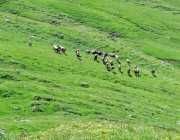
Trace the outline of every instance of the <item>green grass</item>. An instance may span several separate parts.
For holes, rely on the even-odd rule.
[[[156,138],[167,140],[171,139],[178,140],[180,137],[177,135],[172,131],[168,133],[167,132],[167,131],[162,129],[151,127],[143,126],[135,125],[137,124],[131,125],[123,123],[112,122],[106,121],[102,121],[101,123],[97,122],[91,122],[73,121],[55,128],[50,129],[45,132],[40,132],[40,135],[36,136],[29,136],[24,139],[43,139],[41,140],[55,139],[102,139],[106,140],[111,139],[158,139]],[[26,133],[22,133],[20,137],[23,137],[27,135]],[[16,138],[15,136],[11,135],[9,136]]]
[[[50,139],[56,139],[62,135],[61,139],[94,139],[111,139],[179,139],[180,125],[180,113],[179,104],[180,82],[179,63],[180,59],[179,38],[179,2],[162,0],[156,1],[119,1],[115,0],[95,1],[76,0],[68,1],[63,0],[25,1],[20,0],[18,1],[6,1],[2,2],[0,12],[0,54],[0,132],[5,133],[6,137],[0,134],[0,138],[5,139],[17,139],[27,131],[29,139],[40,137]],[[93,61],[93,54],[88,55],[84,53],[86,49],[94,49],[104,51],[110,53],[118,54],[122,69],[122,73],[118,71],[117,67],[118,63],[113,58],[107,57],[108,61],[113,60],[115,65],[115,70],[111,71],[107,71],[101,61],[101,57],[98,57],[99,62]],[[52,46],[54,44],[61,45],[67,48],[66,55],[62,53],[58,54],[53,51]],[[136,64],[140,70],[140,77],[136,77],[133,72],[133,68]],[[93,131],[88,131],[88,126],[95,123],[102,126],[99,128],[92,128]],[[77,59],[75,52],[76,48],[80,50],[81,60]],[[61,130],[70,129],[68,133],[64,131],[52,133],[54,129]],[[128,57],[131,61],[130,67],[125,63]],[[157,70],[154,78],[150,71],[153,69]],[[88,88],[82,87],[83,81],[89,84]],[[131,68],[131,78],[126,72],[129,67]],[[33,43],[32,47],[27,46],[30,38]],[[107,129],[111,129],[105,135],[101,134]],[[77,125],[70,127],[74,120]],[[9,18],[11,22],[6,22],[4,18]],[[87,129],[83,131],[82,124]],[[20,70],[20,75],[15,71]],[[85,137],[84,133],[89,134]]]

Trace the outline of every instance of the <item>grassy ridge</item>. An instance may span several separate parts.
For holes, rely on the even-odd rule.
[[[110,1],[101,2],[80,0],[78,1],[44,1],[34,2],[33,0],[20,3],[23,1],[9,1],[1,5],[0,15],[4,18],[0,19],[1,24],[0,47],[0,59],[1,68],[0,79],[0,93],[1,97],[0,106],[1,121],[0,130],[7,133],[11,131],[16,133],[27,132],[32,133],[47,130],[52,127],[58,126],[69,120],[77,119],[89,121],[100,120],[121,121],[130,124],[148,125],[158,127],[165,129],[167,133],[171,131],[178,134],[179,130],[179,93],[180,89],[179,76],[179,49],[178,45],[179,41],[178,24],[178,17],[172,13],[178,11],[175,2],[169,3],[165,1],[159,1],[159,3],[128,2]],[[108,52],[112,52],[119,55],[123,74],[117,70],[118,63],[114,61],[116,70],[112,71],[107,71],[101,61],[101,57],[98,58],[99,62],[93,62],[93,55],[85,55],[85,49],[96,49]],[[126,72],[129,66],[125,63],[127,58],[131,58],[131,71],[136,64],[140,69],[140,73],[141,77],[137,77],[131,72],[132,77],[129,77]],[[52,44],[61,44],[67,48],[66,55],[53,53]],[[168,11],[164,11],[156,5],[161,5],[172,8],[174,10]],[[77,59],[74,52],[78,48],[80,52],[82,60]],[[156,77],[153,77],[150,72],[152,68],[156,69]],[[89,88],[84,88],[80,85],[84,82],[89,83]],[[33,48],[28,47],[28,41],[31,38],[33,42]],[[5,16],[13,22],[8,23],[4,21]],[[21,74],[17,75],[16,70],[20,70]],[[165,23],[165,16],[168,20]],[[107,59],[112,60],[109,56]]]

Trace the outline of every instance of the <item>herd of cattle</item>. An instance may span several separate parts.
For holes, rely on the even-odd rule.
[[[114,53],[108,53],[110,54],[101,51],[91,50],[93,51],[87,50],[86,49],[86,54],[88,54],[92,53],[94,56],[94,61],[98,61],[98,56],[101,56],[102,57],[102,61],[108,71],[113,70],[115,68],[114,65],[113,61],[111,59],[109,63],[108,60],[106,58],[107,56],[111,56],[110,57],[115,59],[117,61],[118,65],[118,69],[121,73],[122,72],[121,69],[121,68],[118,55],[112,54]],[[66,48],[62,46],[54,45],[53,44],[53,49],[56,53],[60,53],[61,50],[65,55],[66,53]],[[139,74],[140,72],[137,66],[135,66],[134,69],[134,73],[136,76],[140,76]],[[80,53],[78,49],[74,51],[76,52],[75,53],[78,59],[80,59],[81,55],[80,57]],[[129,68],[127,69],[127,73],[130,77],[131,76],[130,71],[131,73],[131,69]],[[151,70],[152,75],[155,76],[155,70],[153,70],[155,69]],[[129,66],[130,66],[130,61],[128,58],[126,61]]]

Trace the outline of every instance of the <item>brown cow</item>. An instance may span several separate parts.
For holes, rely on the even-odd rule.
[[[131,76],[130,73],[130,68],[128,68],[127,72],[129,76]]]
[[[61,50],[59,46],[55,45],[53,45],[53,49],[56,53],[60,53],[60,49]]]
[[[80,54],[79,50],[77,50],[79,49],[75,50],[76,55],[78,58],[81,57]]]

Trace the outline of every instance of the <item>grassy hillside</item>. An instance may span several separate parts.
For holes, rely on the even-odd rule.
[[[31,0],[25,1],[3,0],[0,4],[0,88],[0,138],[5,139],[19,139],[20,136],[24,137],[28,135],[29,139],[33,137],[40,139],[148,139],[180,139],[180,75],[179,71],[180,65],[180,50],[179,45],[180,41],[179,26],[180,2],[164,0],[153,0],[149,1],[137,0],[128,0],[122,1],[116,0],[92,1],[82,0],[47,0],[39,1]],[[122,68],[122,73],[117,68],[119,63],[113,58],[107,57],[108,61],[113,60],[115,69],[108,71],[103,63],[99,55],[98,62],[94,61],[94,55],[85,53],[86,49],[93,50],[97,50],[117,54]],[[67,48],[66,55],[62,53],[58,54],[53,51],[52,47],[54,44],[63,46]],[[135,64],[140,70],[140,77],[134,76],[133,69]],[[81,59],[77,59],[75,52],[76,48],[80,50]],[[132,61],[130,67],[126,62],[127,57]],[[129,67],[131,70],[131,77],[126,72]],[[155,77],[151,73],[152,68],[156,70]],[[32,47],[28,46],[28,40],[32,40]],[[87,83],[89,87],[84,87],[82,83]],[[10,19],[9,23],[4,19]]]

